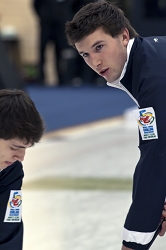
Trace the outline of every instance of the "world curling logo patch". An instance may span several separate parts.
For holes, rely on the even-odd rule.
[[[138,110],[134,110],[133,112],[137,120],[139,127],[140,132],[143,140],[157,139],[158,137],[156,122],[155,113],[153,108],[151,107],[147,108]]]
[[[22,194],[21,190],[11,190],[9,200],[7,205],[6,212],[4,220],[4,222],[21,222],[22,206]]]

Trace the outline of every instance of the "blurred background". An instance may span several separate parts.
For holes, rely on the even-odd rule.
[[[122,91],[108,87],[105,81],[85,65],[82,58],[78,56],[75,50],[68,46],[64,32],[65,21],[73,19],[72,17],[82,5],[92,2],[88,0],[0,0],[0,88],[20,88],[26,91],[31,97],[46,123],[46,132],[41,142],[28,151],[23,163],[25,174],[23,189],[24,198],[23,215],[25,228],[24,239],[24,250],[33,249],[48,250],[91,250],[96,249],[113,250],[120,249],[121,244],[123,223],[131,201],[132,175],[140,153],[137,148],[138,142],[137,125],[132,115],[132,110],[136,108],[132,100]],[[123,9],[133,26],[141,36],[165,35],[166,23],[166,0],[118,0],[118,5]],[[163,250],[166,245],[165,237],[157,239],[152,249],[157,250]]]

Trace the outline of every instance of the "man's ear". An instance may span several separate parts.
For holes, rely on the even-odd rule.
[[[129,32],[127,28],[125,28],[122,33],[122,39],[124,46],[128,47],[127,46],[130,39],[130,37]]]

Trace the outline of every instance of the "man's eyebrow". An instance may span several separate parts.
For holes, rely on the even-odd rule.
[[[101,43],[105,41],[102,40],[100,40],[96,42],[90,47],[92,48]],[[80,51],[79,53],[80,55],[87,52],[81,51]]]
[[[96,42],[90,47],[92,48],[101,43],[105,41],[102,40],[100,40]]]

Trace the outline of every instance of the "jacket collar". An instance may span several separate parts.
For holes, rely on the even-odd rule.
[[[127,60],[124,65],[123,69],[119,78],[115,81],[110,83],[108,81],[107,84],[109,86],[119,88],[121,89],[120,82],[121,80],[124,76],[125,75],[128,63],[131,50],[132,47],[135,39],[133,38],[134,39],[130,39],[128,44],[127,47]]]

